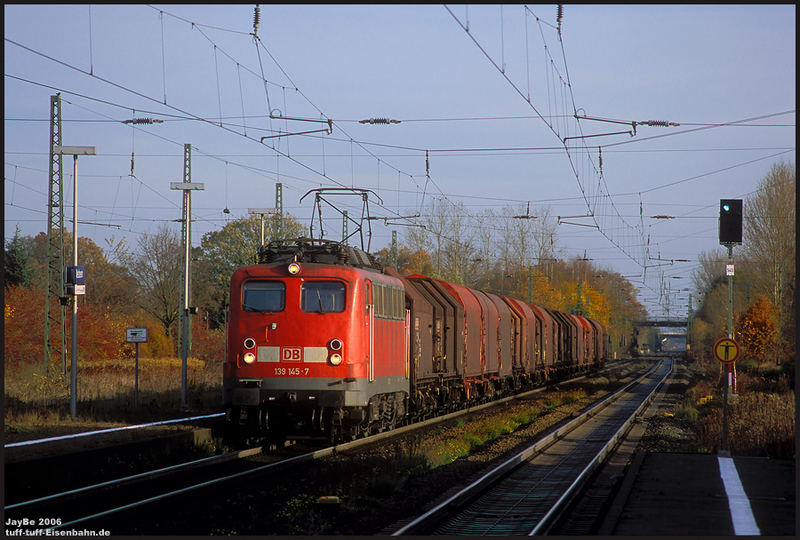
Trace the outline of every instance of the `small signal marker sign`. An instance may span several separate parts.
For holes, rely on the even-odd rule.
[[[718,361],[724,363],[733,363],[738,357],[740,353],[739,345],[733,339],[727,338],[721,338],[714,345],[713,352]]]

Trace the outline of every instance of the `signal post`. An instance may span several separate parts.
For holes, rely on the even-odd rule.
[[[714,355],[721,362],[727,365],[727,374],[723,398],[723,418],[721,450],[727,452],[727,407],[729,396],[733,391],[732,379],[735,359],[739,356],[739,348],[733,337],[733,280],[734,276],[733,247],[742,243],[742,228],[743,204],[741,199],[720,199],[719,228],[719,243],[728,248],[728,263],[726,267],[726,274],[728,278],[728,336],[717,341],[714,346]]]
[[[727,437],[727,407],[730,384],[730,373],[731,367],[740,354],[740,348],[737,342],[731,338],[720,338],[714,345],[713,349],[714,355],[720,363],[728,364],[728,376],[725,380],[725,386],[723,398],[723,417],[721,451],[728,452]]]

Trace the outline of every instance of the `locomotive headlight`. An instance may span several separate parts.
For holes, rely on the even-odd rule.
[[[256,358],[255,354],[251,352],[248,352],[244,354],[243,359],[246,364],[252,364],[256,359]]]
[[[296,275],[300,273],[301,267],[299,263],[295,262],[288,264],[288,272],[292,275]]]
[[[340,351],[343,345],[341,340],[336,338],[333,339],[329,341],[328,347],[333,351]]]
[[[243,343],[246,350],[247,349],[251,349],[255,347],[255,340],[252,338],[246,338]]]
[[[342,361],[342,357],[339,353],[334,353],[329,356],[329,361],[331,365],[336,366],[340,365]]]

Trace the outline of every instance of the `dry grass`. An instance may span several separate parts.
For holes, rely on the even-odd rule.
[[[795,396],[786,368],[770,362],[751,361],[736,363],[736,391],[739,396],[728,401],[728,449],[736,455],[767,456],[778,458],[792,458],[795,452]],[[692,368],[696,375],[693,386],[686,393],[683,405],[685,411],[696,408],[696,416],[692,419],[701,449],[715,453],[721,448],[722,424],[722,404],[727,368],[708,358],[700,358],[695,361]]]
[[[431,469],[448,464],[459,458],[470,454],[474,448],[479,447],[492,441],[505,434],[512,433],[520,427],[528,424],[547,412],[561,405],[575,402],[587,397],[586,392],[581,389],[569,392],[558,392],[544,400],[538,400],[533,404],[512,406],[500,413],[487,418],[458,425],[449,432],[446,438],[434,440],[430,443],[419,448],[418,452],[425,456]]]
[[[728,448],[734,455],[767,456],[777,458],[792,458],[795,451],[795,405],[793,393],[775,394],[755,393],[740,394],[735,401],[729,402],[728,413]],[[715,407],[707,412],[696,424],[696,430],[704,449],[716,453],[721,445],[722,417],[721,407]]]
[[[139,358],[139,406],[134,408],[134,392],[135,372],[133,359],[79,363],[77,401],[78,421],[72,421],[69,412],[69,376],[65,377],[59,369],[52,369],[46,374],[41,366],[26,365],[12,371],[6,370],[5,387],[5,434],[28,434],[32,437],[41,437],[53,434],[94,429],[120,424],[153,421],[185,414],[180,408],[181,358]],[[216,412],[221,410],[221,365],[190,358],[187,363],[187,403],[189,412]]]

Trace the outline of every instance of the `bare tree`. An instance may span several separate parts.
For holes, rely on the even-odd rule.
[[[532,258],[533,238],[533,234],[534,222],[539,218],[528,217],[530,214],[526,211],[527,207],[523,206],[506,208],[511,213],[509,226],[513,242],[512,244],[511,253],[513,257],[512,262],[512,267],[514,271],[521,269],[529,265]]]
[[[173,324],[177,321],[179,316],[182,276],[182,256],[181,241],[177,232],[169,229],[167,225],[162,225],[155,234],[144,233],[138,243],[138,252],[130,255],[130,268],[139,285],[138,304],[146,311],[158,319],[164,327],[165,333],[168,337]]]
[[[470,232],[471,218],[462,202],[455,203],[440,199],[435,207],[433,214],[436,222],[443,224],[442,236],[444,240],[442,245],[444,249],[443,257],[444,265],[441,271],[444,278],[459,284],[465,284],[475,267],[475,251],[471,230]]]
[[[419,226],[415,226],[407,227],[405,233],[405,241],[412,253],[425,251],[426,252],[431,249],[431,245],[430,234],[423,223]]]
[[[430,205],[429,215],[425,217],[424,221],[426,229],[430,234],[430,239],[432,246],[432,261],[435,271],[435,277],[440,278],[443,276],[443,260],[444,245],[447,241],[447,236],[449,233],[447,226],[447,217],[444,200],[440,200],[434,199]]]
[[[743,246],[745,255],[760,271],[755,274],[755,287],[757,291],[768,295],[778,310],[782,338],[789,334],[794,325],[794,310],[789,308],[794,290],[796,270],[795,265],[795,244],[796,240],[795,219],[796,189],[796,172],[795,165],[781,162],[774,165],[759,185],[757,192],[745,202],[743,227],[744,239]]]
[[[478,263],[474,270],[473,278],[470,281],[471,286],[484,289],[490,288],[491,270],[494,262],[496,245],[495,234],[495,225],[497,221],[497,216],[491,208],[485,210],[476,217],[477,228],[476,239],[478,244],[477,249],[477,255],[472,262]]]
[[[536,214],[538,218],[535,222],[532,228],[533,256],[540,262],[547,261],[555,258],[556,252],[555,242],[557,226],[557,221],[553,218],[551,207],[545,206],[536,208]]]
[[[725,276],[723,262],[728,259],[721,248],[707,252],[701,252],[698,258],[699,266],[694,269],[693,274],[693,282],[696,290],[699,296],[703,297],[709,293],[714,287],[721,283],[725,282]]]

